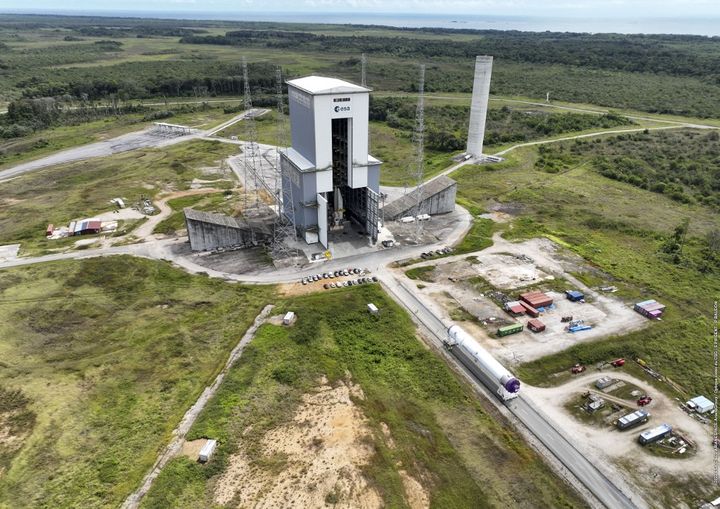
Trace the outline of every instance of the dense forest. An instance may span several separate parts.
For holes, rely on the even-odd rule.
[[[554,173],[570,167],[582,160],[590,160],[594,169],[604,176],[664,195],[682,203],[702,203],[720,211],[720,133],[713,131],[705,133],[695,130],[630,133],[592,141],[578,140],[572,143],[565,143],[552,146],[540,147],[540,156],[536,164],[537,168]]]
[[[609,128],[633,124],[627,117],[614,114],[597,115],[572,113],[551,113],[546,111],[522,109],[513,109],[506,106],[499,109],[488,109],[484,145],[497,145],[507,143],[521,142],[569,132],[581,131],[594,128]],[[470,110],[469,106],[444,105],[440,106],[428,105],[425,110],[426,126],[425,140],[428,148],[435,151],[450,152],[465,149]],[[370,119],[385,122],[388,126],[408,132],[413,131],[415,119],[415,102],[403,98],[393,97],[376,98],[372,96],[370,107]]]
[[[720,85],[720,42],[713,38],[667,35],[654,36],[638,35],[559,33],[536,33],[513,31],[465,31],[479,37],[469,41],[415,39],[408,37],[353,36],[349,37],[321,35],[305,32],[273,30],[240,30],[227,32],[224,36],[208,36],[194,35],[184,36],[179,42],[191,44],[215,44],[241,46],[255,45],[272,48],[295,48],[302,44],[302,48],[324,51],[360,51],[370,54],[384,54],[402,58],[473,58],[477,55],[487,54],[506,61],[539,64],[560,64],[608,70],[657,73],[681,76],[700,76]],[[682,43],[693,43],[712,52],[699,51]]]
[[[275,63],[281,62],[288,77],[315,72],[356,80],[360,72],[360,52],[369,56],[368,79],[377,90],[415,91],[418,62],[427,65],[426,91],[432,92],[471,92],[473,57],[478,54],[492,54],[495,58],[491,93],[544,98],[549,91],[554,100],[590,103],[610,107],[705,117],[720,117],[720,38],[694,36],[542,33],[428,29],[401,29],[373,27],[373,34],[363,35],[363,27],[353,26],[349,36],[347,26],[181,20],[6,15],[0,16],[0,99],[56,97],[65,95],[88,100],[237,95],[241,93],[239,58],[245,51],[262,56],[250,74],[257,87],[264,88],[273,80]],[[142,38],[145,49],[133,43]]]

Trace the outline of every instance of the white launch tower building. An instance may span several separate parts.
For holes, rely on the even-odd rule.
[[[375,244],[378,234],[378,205],[380,174],[380,162],[368,154],[369,88],[338,79],[318,76],[311,76],[287,81],[292,144],[281,156],[282,186],[292,186],[293,207],[282,206],[285,214],[292,213],[299,235],[309,244],[319,243],[328,249],[328,231],[350,221],[356,223],[367,234],[370,241]]]

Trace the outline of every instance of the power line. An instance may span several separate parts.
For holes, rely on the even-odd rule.
[[[250,172],[253,179],[255,194],[255,207],[259,209],[259,181],[257,171],[257,162],[258,158],[257,151],[257,133],[254,118],[250,87],[248,75],[247,62],[246,57],[242,56],[242,66],[244,85],[244,101],[246,114],[245,118],[246,126],[246,131],[245,142],[243,146],[244,154],[244,170],[243,175],[245,180],[244,185],[244,205],[247,209],[248,178],[248,171]]]
[[[282,149],[287,146],[286,137],[286,125],[284,117],[284,104],[282,74],[282,70],[279,65],[276,69],[277,137],[275,173],[275,197],[277,209],[277,215],[273,234],[272,255],[274,259],[280,259],[290,257],[295,254],[295,250],[288,246],[288,241],[297,241],[297,236],[294,209],[294,205],[289,164],[287,171],[283,170],[282,159]]]
[[[422,213],[424,170],[424,132],[425,128],[424,113],[424,94],[425,72],[425,65],[421,63],[420,68],[418,91],[418,101],[416,111],[416,121],[413,135],[413,139],[415,147],[414,178],[416,186],[415,191],[416,195],[415,214],[416,227],[415,236],[416,243],[420,243],[424,225],[424,221],[420,221],[419,217]]]

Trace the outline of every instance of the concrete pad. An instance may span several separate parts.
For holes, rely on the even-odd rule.
[[[4,245],[0,246],[0,261],[6,261],[16,259],[20,248],[20,244],[12,244],[8,245]]]

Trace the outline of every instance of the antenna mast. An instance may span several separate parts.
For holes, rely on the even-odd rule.
[[[292,188],[292,183],[289,175],[283,168],[281,161],[282,150],[286,146],[284,114],[284,102],[282,82],[282,69],[278,65],[276,72],[277,132],[275,190],[275,197],[277,209],[277,216],[274,227],[272,250],[272,255],[276,260],[294,255],[294,250],[286,244],[286,240],[297,241]]]
[[[413,174],[416,186],[415,192],[416,194],[415,217],[416,227],[415,237],[416,243],[420,243],[423,231],[424,221],[417,219],[422,213],[422,206],[424,191],[423,180],[424,182],[424,131],[425,127],[424,114],[424,94],[425,72],[425,65],[421,63],[418,90],[418,100],[416,112],[416,121],[413,135],[413,139],[415,147],[415,166]]]
[[[249,171],[253,179],[255,195],[255,207],[259,209],[259,198],[260,184],[257,171],[257,164],[258,160],[257,133],[255,124],[247,66],[246,56],[242,56],[242,65],[244,85],[244,102],[246,114],[245,118],[246,128],[245,142],[243,146],[244,156],[244,206],[247,208],[248,195],[247,197],[249,183],[248,178]]]

